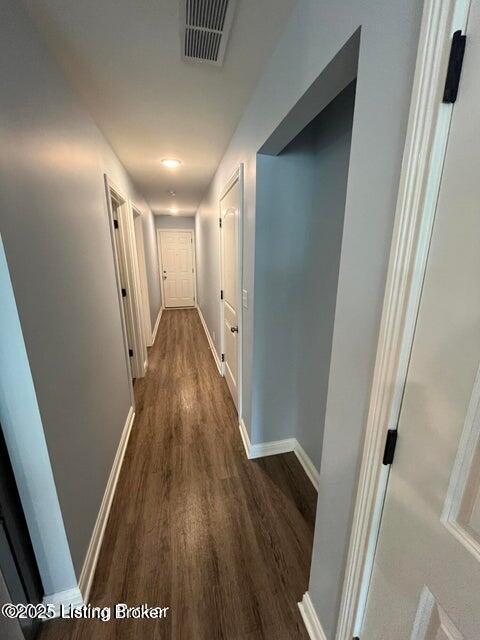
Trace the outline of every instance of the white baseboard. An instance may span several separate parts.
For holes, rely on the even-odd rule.
[[[248,459],[250,459],[250,451],[251,445],[248,433],[245,425],[243,421],[244,420],[240,420],[239,425],[239,429],[243,445],[244,445],[245,452]]]
[[[239,428],[242,440],[245,450],[248,459],[252,459],[294,451],[297,442],[295,438],[291,438],[287,439],[256,444],[251,443],[247,429],[242,419],[239,424]]]
[[[196,306],[197,310],[205,332],[210,348],[215,360],[219,372],[223,377],[222,365],[216,350],[212,339],[203,315],[199,306]]]
[[[306,474],[309,478],[318,493],[319,481],[319,473],[312,461],[298,441],[296,441],[294,451]]]
[[[327,640],[327,637],[323,629],[317,614],[314,608],[308,592],[306,592],[303,597],[302,601],[298,605],[304,623],[311,640]]]
[[[291,452],[295,450],[296,440],[293,438],[286,439],[250,445],[250,449],[248,457],[251,459]]]
[[[66,590],[53,594],[44,596],[43,601],[43,605],[53,605],[55,608],[55,617],[60,616],[60,606],[67,607],[81,607],[84,603],[80,589],[76,587],[71,589]]]
[[[252,444],[244,422],[241,420],[239,424],[239,428],[243,444],[248,459],[254,459],[267,456],[291,452],[294,452],[314,487],[318,492],[319,478],[319,473],[311,460],[303,448],[295,438],[291,438],[275,441],[256,444]]]
[[[163,311],[163,307],[160,307],[160,308],[151,337],[151,341],[149,346],[153,346],[153,345],[155,341],[159,325],[162,315]]]
[[[129,438],[134,420],[135,414],[133,407],[130,407],[122,434],[108,480],[106,488],[99,511],[80,576],[79,583],[79,587],[84,603],[88,603],[89,597],[94,575],[111,507],[122,465]]]

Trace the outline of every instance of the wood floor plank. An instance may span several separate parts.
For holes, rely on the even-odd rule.
[[[148,375],[135,383],[136,416],[107,527],[91,594],[91,605],[103,606],[123,602],[131,605],[169,606],[169,614],[165,620],[69,621],[61,620],[45,623],[40,640],[140,639],[179,640],[308,640],[297,606],[307,588],[315,517],[316,493],[293,453],[250,461],[246,458],[238,429],[236,410],[224,380],[219,376],[196,310],[164,311],[155,344],[150,350]]]

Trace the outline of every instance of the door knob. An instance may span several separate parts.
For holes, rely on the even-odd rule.
[[[233,333],[237,332],[238,334],[238,326],[236,327],[231,327],[230,329],[232,333]]]

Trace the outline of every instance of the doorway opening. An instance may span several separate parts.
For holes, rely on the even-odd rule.
[[[276,155],[258,154],[257,159],[257,209],[255,239],[255,307],[254,311],[255,351],[254,355],[253,424],[257,431],[253,436],[258,444],[292,440],[306,471],[314,485],[318,485],[329,374],[344,218],[356,84],[354,79],[304,128]]]
[[[105,177],[108,211],[117,284],[117,290],[121,315],[127,366],[131,380],[145,376],[147,359],[146,342],[143,323],[142,305],[139,268],[135,237],[134,214],[129,202],[115,186]],[[132,401],[133,403],[133,390],[131,390]]]

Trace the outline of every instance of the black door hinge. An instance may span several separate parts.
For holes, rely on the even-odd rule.
[[[398,433],[397,429],[390,429],[388,430],[383,459],[383,465],[390,465],[393,463]]]
[[[222,218],[219,218],[219,226],[221,229],[222,225]]]
[[[458,30],[453,35],[449,60],[443,97],[443,103],[454,103],[457,98],[458,91],[464,56],[466,43],[466,36],[462,34],[460,30]]]
[[[221,356],[221,361],[224,362],[225,360],[225,354],[222,353]]]
[[[224,293],[222,289],[220,292],[220,299],[223,300],[224,298]]]
[[[129,357],[133,357],[134,354],[133,349],[129,348]]]
[[[121,289],[122,297],[126,297],[127,296],[127,292],[125,288],[123,288]]]
[[[114,229],[118,229],[119,227],[119,225],[118,220],[114,219],[113,222]]]

